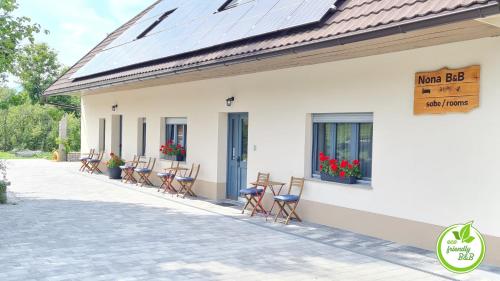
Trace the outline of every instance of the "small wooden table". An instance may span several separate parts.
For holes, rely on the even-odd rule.
[[[280,195],[281,192],[286,183],[274,181],[270,181],[266,183],[268,184],[261,182],[251,182],[250,184],[255,186],[256,188],[263,187],[266,189],[269,188],[271,191],[273,195],[273,203],[271,208],[267,211],[262,208],[264,210],[262,211],[266,216],[266,220],[271,213],[276,203],[274,200],[274,196]],[[260,201],[259,199],[258,204],[260,207]],[[261,195],[264,196],[264,195],[265,194]]]

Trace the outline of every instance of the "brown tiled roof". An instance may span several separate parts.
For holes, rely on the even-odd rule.
[[[46,95],[65,93],[102,86],[121,81],[125,81],[158,75],[172,74],[178,71],[226,61],[233,58],[249,57],[278,50],[283,50],[310,45],[331,40],[347,43],[352,42],[348,38],[400,25],[425,22],[438,18],[480,9],[490,8],[489,13],[500,13],[498,0],[493,1],[489,0],[348,0],[343,2],[327,21],[320,26],[287,34],[279,33],[273,36],[266,36],[245,41],[241,43],[210,49],[187,56],[169,59],[165,61],[91,78],[74,81],[70,78],[75,72],[104,48],[157,3],[154,4],[112,33],[85,56],[45,91]],[[479,12],[474,17],[485,16]]]

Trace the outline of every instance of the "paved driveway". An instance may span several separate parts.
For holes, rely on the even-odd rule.
[[[79,173],[75,164],[49,162],[42,160],[10,161],[9,177],[13,182],[12,190],[20,200],[17,205],[0,206],[0,280],[239,280],[451,280],[500,280],[499,275],[481,270],[469,275],[455,276],[441,268],[429,252],[340,230],[306,224],[287,226],[266,222],[263,217],[251,218],[239,214],[236,209],[218,206],[206,201],[173,198],[168,195],[159,194],[153,189],[140,188],[109,180],[104,176]]]

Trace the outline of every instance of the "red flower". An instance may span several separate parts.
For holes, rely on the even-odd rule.
[[[182,149],[181,152],[182,155],[185,155],[186,154],[186,150]]]
[[[320,170],[323,170],[323,165],[321,163],[320,168]]]
[[[353,162],[353,165],[358,166],[360,164],[359,160],[353,160],[352,164]]]
[[[339,174],[340,177],[344,178],[346,174],[346,172],[345,171],[341,171]]]
[[[340,164],[341,168],[346,168],[348,165],[349,164],[347,160],[342,160],[341,165]]]
[[[329,159],[328,155],[327,157],[323,152],[320,152],[319,157],[319,158],[321,162],[328,161]]]
[[[349,170],[353,169],[353,165],[349,164],[348,163],[348,168]]]
[[[331,165],[330,168],[335,172],[339,171],[338,170],[338,166],[335,164],[333,165]]]
[[[330,160],[329,161],[330,165],[336,165],[337,164],[337,160],[333,159],[332,159]]]

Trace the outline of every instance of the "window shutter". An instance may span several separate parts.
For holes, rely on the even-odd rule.
[[[323,113],[321,114],[313,114],[312,119],[314,123],[373,123],[373,113]]]
[[[187,123],[187,118],[166,118],[166,124],[169,125],[186,125]]]

